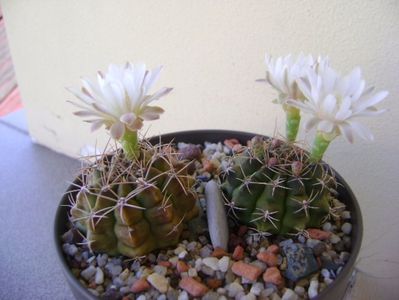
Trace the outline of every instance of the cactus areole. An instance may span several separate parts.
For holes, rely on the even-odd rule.
[[[72,220],[80,230],[85,233],[85,239],[90,249],[95,252],[105,252],[111,255],[122,254],[129,257],[134,257],[144,255],[156,249],[174,245],[178,243],[184,225],[198,214],[199,209],[196,203],[197,196],[192,188],[195,182],[194,178],[189,173],[190,162],[179,160],[177,153],[167,145],[159,145],[153,146],[146,143],[140,143],[140,156],[135,160],[127,158],[123,151],[117,150],[113,156],[102,155],[95,163],[84,168],[78,184],[75,183],[78,191],[70,195],[71,208],[70,213]]]
[[[230,214],[240,222],[255,228],[261,233],[282,234],[301,232],[310,227],[320,227],[327,218],[334,213],[330,205],[334,198],[337,183],[331,170],[321,162],[314,162],[304,150],[290,143],[286,143],[273,138],[267,138],[255,137],[244,151],[230,158],[222,175],[222,186]]]

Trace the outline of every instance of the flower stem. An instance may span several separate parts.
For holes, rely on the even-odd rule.
[[[285,109],[286,115],[286,136],[289,141],[295,141],[297,136],[298,131],[301,118],[300,114],[300,110],[296,108],[291,106],[287,106]]]
[[[140,153],[139,148],[137,131],[133,131],[127,130],[126,131],[121,140],[121,142],[124,152],[129,159],[133,159],[138,158],[138,157]]]
[[[318,131],[315,138],[312,148],[310,156],[310,159],[315,162],[316,162],[320,161],[323,157],[324,154],[333,138],[332,139],[326,138],[326,136],[323,132],[319,131]]]

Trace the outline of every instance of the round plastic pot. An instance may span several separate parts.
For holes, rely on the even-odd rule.
[[[359,205],[353,193],[348,185],[342,177],[335,171],[336,178],[340,184],[338,190],[340,201],[346,204],[347,208],[351,213],[352,228],[351,237],[351,254],[349,259],[336,279],[319,294],[315,299],[331,300],[342,299],[350,283],[356,260],[361,246],[363,230],[362,218]],[[76,299],[98,299],[86,289],[72,273],[68,265],[64,254],[62,250],[62,243],[61,236],[68,230],[67,226],[68,222],[68,201],[67,194],[65,194],[56,213],[54,227],[54,233],[55,245],[58,256],[62,265],[63,272],[72,291]],[[149,140],[153,143],[158,143],[161,137],[162,143],[175,142],[181,142],[198,144],[202,144],[206,141],[211,142],[222,142],[226,139],[234,138],[239,140],[243,145],[256,134],[245,132],[222,130],[196,130],[194,131],[185,131],[166,134],[154,137]],[[73,190],[75,188],[71,185],[67,191]]]

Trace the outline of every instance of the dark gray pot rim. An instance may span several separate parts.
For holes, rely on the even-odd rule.
[[[363,225],[361,211],[355,196],[349,186],[339,173],[334,170],[338,180],[342,185],[339,189],[340,200],[346,204],[348,209],[351,213],[352,228],[351,239],[352,246],[350,258],[343,268],[339,275],[332,284],[326,287],[315,299],[338,299],[338,295],[345,291],[348,285],[348,281],[352,274],[361,245],[363,233]],[[65,193],[56,212],[54,227],[54,236],[56,251],[61,262],[63,271],[70,286],[72,291],[77,299],[98,299],[86,289],[72,273],[68,265],[62,250],[62,246],[61,235],[66,232],[67,216],[67,207],[62,205],[68,204],[68,200]],[[201,144],[206,141],[213,142],[222,142],[226,139],[235,138],[244,143],[254,136],[259,134],[238,131],[222,130],[199,130],[183,131],[165,134],[151,138],[151,142],[158,142],[160,137],[164,143],[169,141]],[[73,189],[70,185],[67,191]]]

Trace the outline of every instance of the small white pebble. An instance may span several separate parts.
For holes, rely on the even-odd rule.
[[[137,300],[146,300],[146,296],[145,295],[141,295],[137,298],[135,299]]]
[[[316,297],[318,294],[318,288],[319,284],[318,280],[311,280],[310,283],[308,290],[308,295],[310,299]]]
[[[64,252],[68,255],[70,256],[74,256],[78,251],[77,247],[75,245],[66,243],[62,246]]]
[[[313,249],[316,245],[320,243],[320,241],[318,240],[309,238],[306,242],[306,245],[311,248]]]
[[[351,215],[350,211],[344,211],[341,213],[341,217],[345,220],[351,219]]]
[[[111,271],[111,274],[114,276],[118,276],[122,271],[122,266],[118,265],[114,265],[114,266]]]
[[[250,264],[257,267],[261,269],[263,273],[265,271],[267,267],[266,263],[263,262],[259,260],[255,260],[250,263]]]
[[[240,297],[240,300],[256,300],[257,297],[253,294],[251,293],[249,293],[247,294],[242,297]]]
[[[168,260],[171,264],[175,266],[177,264],[178,260],[179,260],[177,256],[172,256],[174,257],[169,258],[169,260]]]
[[[234,297],[240,292],[244,291],[244,289],[240,284],[236,282],[232,282],[232,283],[227,285],[226,287],[226,291],[227,291],[229,297]]]
[[[189,300],[189,297],[186,291],[183,291],[179,294],[178,299],[179,300]]]
[[[325,284],[330,285],[333,281],[333,279],[329,278],[324,278],[324,283],[327,283]]]
[[[188,277],[189,277],[188,274],[188,272],[181,272],[180,274],[181,278]]]
[[[221,272],[227,272],[228,269],[230,264],[230,258],[227,256],[223,256],[218,262],[218,267]]]
[[[188,276],[191,277],[196,277],[198,274],[196,269],[194,268],[190,268],[188,271]]]
[[[301,296],[305,295],[305,288],[301,286],[299,286],[297,285],[294,290],[296,294],[299,294],[297,295]]]
[[[244,277],[241,277],[241,282],[244,286],[244,284],[249,284],[253,282],[253,281]]]
[[[260,282],[257,282],[253,284],[250,290],[251,293],[257,296],[259,296],[261,292],[264,288],[264,284]]]
[[[219,269],[219,260],[215,257],[207,257],[202,260],[202,263],[210,268],[215,271],[218,271]]]
[[[88,258],[87,263],[90,264],[97,258],[94,256],[90,256],[92,257]]]
[[[153,273],[147,277],[147,281],[155,288],[160,292],[162,293],[166,293],[169,287],[169,283],[167,279],[163,276],[158,274],[159,273]]]
[[[94,276],[96,272],[96,268],[94,266],[90,265],[89,267],[82,271],[80,275],[86,280],[88,281]]]
[[[215,273],[215,271],[211,268],[205,265],[204,264],[201,268],[201,272],[210,277],[214,277]]]
[[[332,244],[336,244],[341,241],[341,239],[338,235],[334,234],[332,234],[330,238],[331,239],[329,239]]]
[[[159,274],[165,276],[167,272],[167,268],[165,266],[157,265],[153,267],[154,272]]]
[[[174,250],[174,254],[178,255],[182,252],[187,250],[183,247],[181,246],[180,246],[175,249]]]
[[[341,227],[342,232],[346,234],[347,235],[349,235],[350,234],[352,229],[352,225],[351,224],[346,222],[347,223],[344,223]]]
[[[216,151],[217,150],[218,152],[222,152],[223,150],[223,145],[220,141],[217,145]]]
[[[331,223],[327,222],[323,224],[322,229],[325,231],[331,231],[332,227]]]
[[[178,258],[180,259],[184,259],[188,254],[189,253],[185,250],[183,251],[178,254]]]
[[[297,294],[292,290],[288,288],[286,288],[284,293],[282,297],[282,300],[298,300],[299,298]]]
[[[98,285],[102,284],[104,281],[104,274],[101,268],[97,267],[96,269],[95,278],[95,283]]]
[[[202,260],[202,258],[198,258],[197,260],[196,258],[195,265],[195,269],[198,271],[200,271],[203,263]]]
[[[143,267],[142,266],[138,272],[136,272],[136,277],[141,278],[146,277],[152,273],[153,273],[153,270],[149,268]]]
[[[97,257],[97,263],[99,267],[102,267],[106,265],[108,259],[108,255],[106,254],[99,254]]]
[[[325,278],[330,278],[330,273],[327,269],[323,268],[321,271],[322,276]]]
[[[300,235],[298,238],[298,241],[303,244],[306,242],[306,238],[304,236]]]
[[[196,249],[197,245],[197,243],[198,242],[194,241],[187,244],[187,249],[188,251],[192,251]]]
[[[272,295],[274,292],[275,291],[274,288],[269,287],[262,291],[262,294],[267,297]]]
[[[121,274],[120,273],[119,278],[123,280],[123,281],[127,280],[128,276],[129,278],[130,272],[128,268],[125,268]]]
[[[276,293],[274,293],[272,294],[270,299],[273,300],[281,300],[281,297]]]
[[[226,293],[226,289],[222,288],[219,288],[215,291],[219,294],[225,295],[224,294]]]

